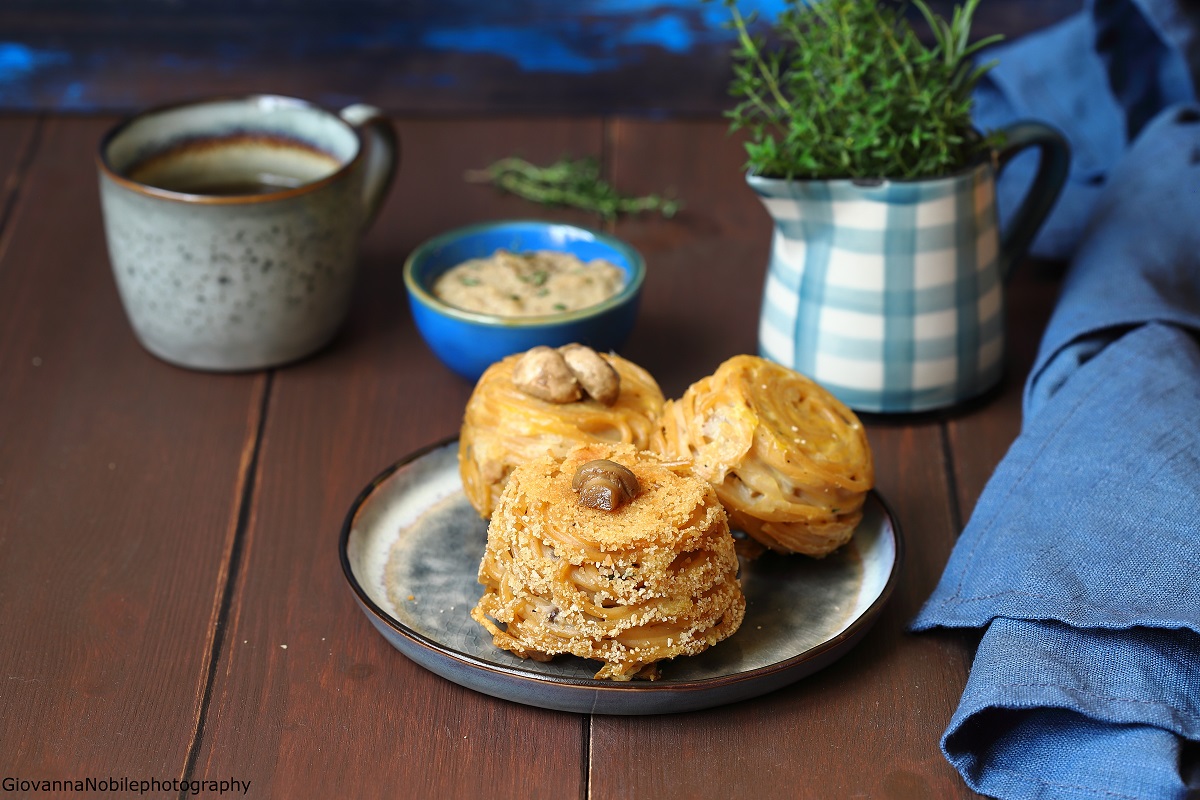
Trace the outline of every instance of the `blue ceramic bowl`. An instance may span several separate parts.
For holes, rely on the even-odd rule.
[[[453,371],[474,382],[488,366],[506,356],[540,345],[558,346],[576,341],[599,351],[616,350],[626,341],[635,321],[645,274],[644,259],[632,246],[602,232],[567,224],[528,220],[477,224],[453,230],[422,243],[406,260],[403,275],[415,324],[429,347]],[[433,282],[445,271],[468,259],[489,256],[500,248],[515,252],[550,250],[568,252],[585,261],[602,257],[626,272],[625,285],[617,295],[588,308],[551,315],[531,317],[503,317],[464,310],[446,304],[431,293]]]

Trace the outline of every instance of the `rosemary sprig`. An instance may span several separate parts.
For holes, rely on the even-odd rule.
[[[730,92],[737,104],[727,113],[733,130],[746,130],[747,169],[757,175],[784,178],[920,178],[947,174],[964,167],[996,145],[997,137],[979,135],[971,125],[972,90],[993,63],[975,66],[971,58],[1000,36],[969,43],[970,23],[980,0],[967,0],[948,21],[934,14],[923,0],[911,0],[933,32],[933,44],[925,46],[897,7],[874,0],[790,0],[772,28],[771,43],[755,32],[756,15],[741,15],[736,0],[723,0],[736,36]]]
[[[642,212],[658,212],[669,219],[681,208],[678,200],[654,194],[638,197],[622,195],[600,176],[599,163],[593,158],[571,159],[565,158],[546,166],[538,166],[519,158],[510,157],[498,160],[483,170],[469,171],[466,176],[467,181],[489,183],[510,193],[543,205],[572,207],[599,214],[607,220],[622,214],[634,214]]]

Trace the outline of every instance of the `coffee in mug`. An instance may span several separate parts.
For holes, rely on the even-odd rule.
[[[136,336],[151,353],[179,366],[212,370],[252,370],[286,363],[314,353],[333,337],[347,314],[356,272],[359,241],[383,202],[394,175],[399,147],[390,124],[376,108],[356,104],[336,114],[301,100],[259,94],[243,98],[200,101],[149,111],[119,124],[102,139],[98,161],[102,206],[109,252],[119,293]]]

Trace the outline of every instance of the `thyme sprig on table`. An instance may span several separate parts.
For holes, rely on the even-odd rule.
[[[553,206],[568,206],[599,214],[609,221],[621,214],[633,214],[643,212],[659,212],[665,217],[672,217],[680,207],[680,201],[655,194],[638,197],[622,195],[610,184],[601,177],[598,162],[593,158],[570,159],[564,158],[547,166],[538,166],[520,158],[510,157],[496,161],[485,169],[468,172],[466,177],[469,181],[490,183],[503,190],[539,204]]]
[[[966,0],[948,21],[934,14],[923,0],[911,0],[930,26],[934,42],[926,46],[896,7],[873,0],[791,0],[773,26],[771,40],[751,32],[757,15],[742,16],[735,0],[721,0],[729,10],[736,40],[730,93],[738,103],[727,113],[733,130],[748,131],[746,168],[755,175],[782,178],[923,178],[947,174],[964,167],[996,145],[996,138],[980,136],[971,125],[972,91],[994,62],[975,67],[971,59],[980,49],[1001,39],[996,35],[973,43],[969,41],[971,21],[980,0]]]

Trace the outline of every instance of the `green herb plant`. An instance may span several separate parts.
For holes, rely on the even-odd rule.
[[[980,136],[971,124],[971,91],[995,62],[976,67],[970,57],[1002,37],[994,36],[970,44],[970,23],[980,0],[970,0],[956,8],[949,21],[933,13],[923,0],[911,0],[933,31],[933,44],[924,44],[896,6],[871,0],[790,0],[773,27],[770,45],[766,37],[751,32],[757,15],[742,16],[735,0],[721,0],[731,13],[730,27],[737,33],[730,93],[738,103],[728,114],[732,129],[748,132],[746,170],[756,175],[786,179],[867,178],[916,179],[950,174],[968,165],[998,144],[996,136]]]
[[[669,219],[679,208],[679,201],[655,194],[637,197],[620,194],[611,184],[601,178],[599,164],[594,158],[571,159],[564,158],[547,166],[538,166],[519,158],[511,157],[496,161],[485,169],[466,173],[467,180],[490,183],[503,190],[539,204],[554,206],[568,206],[599,214],[608,221],[621,214],[630,214],[642,212],[658,212]]]

